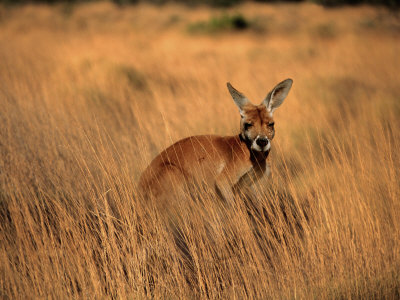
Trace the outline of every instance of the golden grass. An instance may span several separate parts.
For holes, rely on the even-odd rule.
[[[398,298],[400,294],[400,130],[400,52],[398,15],[379,9],[360,7],[327,10],[310,4],[268,5],[247,4],[234,9],[255,22],[260,30],[218,33],[214,35],[190,35],[187,25],[222,12],[203,8],[192,10],[177,5],[160,8],[143,5],[121,9],[108,3],[77,5],[0,7],[0,296],[6,298],[40,297],[57,298],[75,297],[156,298]],[[186,201],[174,231],[160,220],[159,212],[151,210],[137,194],[136,184],[141,172],[160,150],[182,137],[205,133],[231,135],[238,133],[239,114],[224,85],[228,80],[255,101],[260,101],[275,84],[288,77],[294,78],[293,90],[275,116],[277,131],[271,156],[272,176],[258,186],[257,200],[253,208],[238,196],[236,210],[225,210],[212,194],[202,193],[197,201]]]

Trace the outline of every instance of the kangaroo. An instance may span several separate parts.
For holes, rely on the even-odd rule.
[[[293,82],[291,79],[286,79],[275,86],[259,105],[252,104],[249,99],[236,89],[228,82],[227,87],[236,105],[238,106],[241,118],[240,123],[240,134],[233,136],[226,136],[208,135],[192,136],[181,140],[170,146],[155,157],[146,170],[142,173],[139,183],[139,189],[145,194],[152,194],[154,198],[167,195],[183,187],[190,182],[205,184],[210,187],[227,202],[233,201],[235,188],[249,187],[261,178],[269,175],[270,170],[267,160],[271,147],[271,142],[275,134],[273,113],[280,106],[288,94]]]

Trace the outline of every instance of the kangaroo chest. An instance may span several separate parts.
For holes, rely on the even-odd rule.
[[[258,181],[264,177],[268,177],[270,173],[270,168],[268,162],[265,160],[262,161],[252,162],[248,167],[241,172],[241,174],[238,174],[237,183],[234,185],[240,188],[240,187],[249,186]]]

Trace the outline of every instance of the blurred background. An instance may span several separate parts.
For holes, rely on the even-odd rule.
[[[180,0],[109,0],[112,2],[119,4],[131,4],[146,3],[158,5],[161,5],[169,3],[178,3],[190,6],[203,5],[218,7],[227,7],[236,5],[245,2],[250,2],[252,1],[240,0],[186,0],[188,1]],[[353,5],[358,4],[368,4],[381,5],[394,6],[398,5],[398,1],[394,0],[312,0],[308,2],[311,2],[327,6]],[[3,0],[0,2],[13,4],[24,3],[76,3],[93,2],[97,2],[97,0],[69,0],[65,1],[59,0]],[[281,1],[261,0],[255,0],[252,2],[266,3],[289,2],[304,2],[308,0]]]

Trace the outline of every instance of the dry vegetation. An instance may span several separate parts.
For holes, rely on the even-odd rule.
[[[234,9],[229,13],[239,12],[253,24],[245,31],[189,32],[190,25],[220,15],[220,11],[201,8],[135,6],[120,8],[107,3],[77,5],[0,7],[0,298],[46,297],[188,298],[400,298],[400,72],[400,16],[382,9],[358,7],[327,10],[311,4],[267,5],[248,4]],[[287,77],[294,78],[294,85],[288,98],[275,115],[277,131],[271,156],[272,177],[258,187],[257,205],[251,206],[238,195],[236,211],[226,210],[212,194],[201,194],[196,201],[189,201],[181,208],[184,213],[176,219],[180,232],[170,230],[137,194],[136,185],[141,172],[157,153],[172,142],[189,135],[209,133],[231,135],[239,133],[239,114],[224,85],[228,80],[255,101],[261,100],[276,83]],[[184,244],[184,252],[175,242]]]

